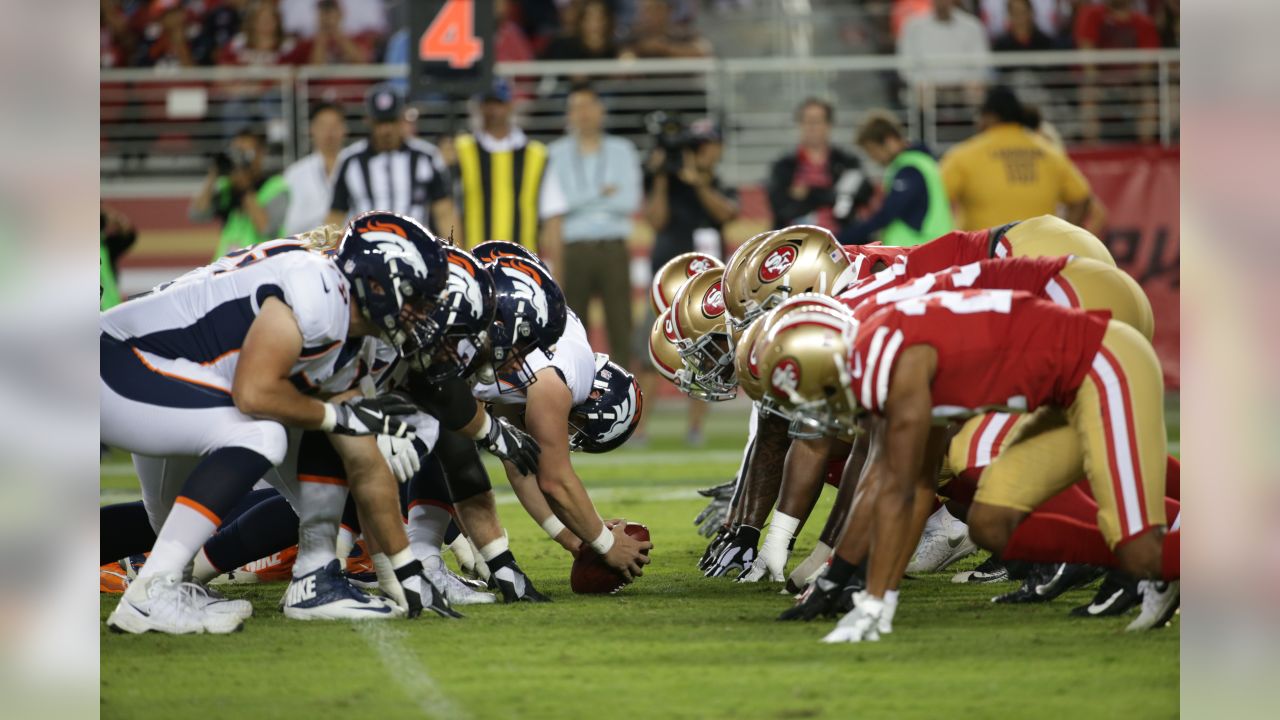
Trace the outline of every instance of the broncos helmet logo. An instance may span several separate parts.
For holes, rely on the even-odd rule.
[[[514,288],[514,296],[519,299],[525,301],[526,305],[533,313],[538,325],[544,325],[550,322],[550,312],[546,295],[539,282],[522,269],[505,264],[500,264],[499,269],[512,280]]]
[[[483,304],[483,295],[480,287],[473,274],[466,268],[451,260],[449,267],[450,273],[447,286],[447,292],[451,297],[451,309],[453,313],[465,312],[473,319],[481,319]]]
[[[618,437],[628,430],[631,425],[638,404],[636,383],[631,381],[626,397],[621,399],[613,406],[585,415],[588,419],[598,421],[609,422],[608,427],[601,431],[595,433],[595,440],[599,443],[606,443]],[[607,387],[608,383],[597,381],[596,385]]]
[[[405,272],[404,268],[414,273],[421,278],[426,279],[429,275],[426,265],[418,251],[408,240],[401,236],[390,232],[380,231],[367,231],[362,234],[362,238],[370,243],[374,249],[385,256],[389,265],[397,272]]]

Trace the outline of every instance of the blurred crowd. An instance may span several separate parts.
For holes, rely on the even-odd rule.
[[[406,24],[408,0],[101,0],[101,67],[352,64],[405,61],[409,45]],[[882,51],[947,53],[1085,48],[1150,48],[1179,46],[1180,0],[891,0],[853,4],[815,0],[810,7],[814,14],[856,11],[877,19],[871,45]],[[777,8],[775,0],[475,0],[495,4],[497,61],[608,59],[632,57],[700,57],[712,54],[712,44],[698,32],[699,19]]]

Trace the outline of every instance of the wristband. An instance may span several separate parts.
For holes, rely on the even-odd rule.
[[[600,535],[588,544],[598,554],[602,556],[606,555],[613,546],[616,538],[607,526],[603,526]]]
[[[325,432],[332,432],[336,424],[337,417],[336,408],[330,403],[323,403],[324,415],[319,429]]]
[[[541,523],[541,526],[544,531],[551,539],[555,540],[562,531],[565,530],[565,525],[553,514]]]
[[[484,412],[484,421],[479,432],[472,437],[476,440],[481,440],[485,439],[491,429],[492,419],[488,412]]]

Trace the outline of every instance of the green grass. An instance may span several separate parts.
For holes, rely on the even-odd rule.
[[[950,572],[906,581],[894,633],[877,644],[827,646],[817,642],[833,623],[789,624],[773,620],[789,603],[775,585],[743,585],[700,577],[694,566],[705,544],[690,523],[702,504],[691,488],[725,480],[733,473],[745,423],[740,407],[719,408],[710,416],[705,449],[682,448],[682,405],[656,409],[648,447],[582,463],[580,471],[603,514],[645,521],[655,541],[654,562],[641,581],[612,597],[575,597],[568,589],[569,558],[504,493],[500,509],[516,555],[540,588],[556,600],[552,605],[465,607],[466,619],[450,622],[435,618],[364,625],[289,622],[275,610],[284,584],[230,590],[253,601],[258,614],[233,636],[166,637],[102,635],[102,717],[295,717],[594,718],[621,713],[645,718],[994,717],[1172,717],[1178,714],[1180,624],[1163,631],[1134,635],[1122,632],[1130,618],[1083,620],[1067,617],[1068,609],[1087,600],[1092,591],[1077,591],[1041,606],[994,606],[988,598],[1013,586],[965,587],[949,583]],[[121,455],[104,462],[104,498],[124,499],[137,489]],[[815,519],[801,535],[796,552],[808,554],[821,523]],[[827,490],[814,518],[823,518],[833,493]],[[104,595],[100,608],[104,621],[116,599]]]

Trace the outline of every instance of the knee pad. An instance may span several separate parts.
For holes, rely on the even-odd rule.
[[[219,446],[224,447],[241,447],[255,452],[265,458],[274,466],[283,462],[288,448],[288,439],[286,430],[279,422],[261,420],[240,423]]]
[[[454,503],[468,499],[491,490],[491,484],[474,442],[460,434],[452,431],[442,432],[436,447],[435,454],[443,468],[450,502]]]

